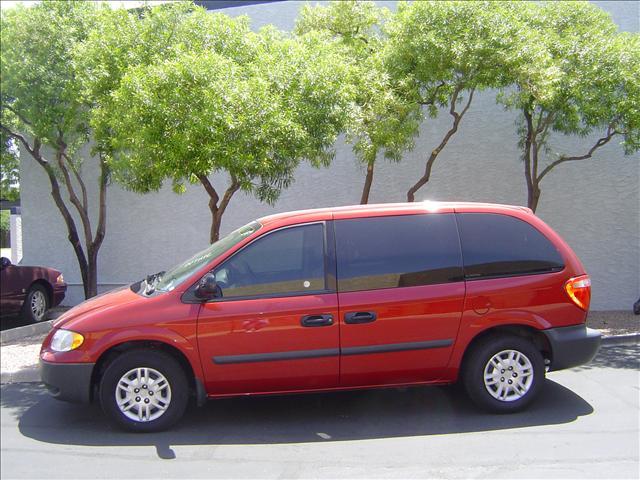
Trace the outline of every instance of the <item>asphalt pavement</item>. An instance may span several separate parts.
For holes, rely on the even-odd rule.
[[[549,374],[539,400],[526,412],[509,415],[491,415],[478,412],[457,388],[429,387],[271,397],[249,397],[212,401],[201,409],[193,408],[173,430],[157,434],[130,434],[111,429],[97,406],[71,405],[49,398],[38,383],[10,383],[1,386],[1,478],[399,478],[640,478],[639,455],[639,345],[605,346],[588,366]]]

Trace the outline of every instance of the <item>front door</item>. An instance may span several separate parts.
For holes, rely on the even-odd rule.
[[[341,329],[341,386],[355,386],[410,383],[436,380],[442,375],[451,354],[461,320],[465,289],[459,240],[453,212],[335,220],[337,268]]]
[[[325,252],[327,248],[325,225],[321,222],[283,228],[266,233],[229,258],[213,271],[222,290],[222,297],[201,305],[198,321],[198,342],[208,393],[214,395],[331,388],[339,384],[339,333],[337,295],[328,285]]]

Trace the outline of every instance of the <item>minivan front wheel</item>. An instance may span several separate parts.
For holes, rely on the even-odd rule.
[[[123,429],[139,432],[149,432],[160,431],[168,428],[181,418],[188,403],[189,387],[184,371],[177,361],[167,353],[155,350],[134,350],[120,355],[108,365],[100,381],[99,392],[102,409],[112,422]]]
[[[536,347],[526,339],[511,335],[488,337],[472,347],[463,367],[462,377],[465,388],[469,396],[477,405],[486,410],[498,413],[507,413],[522,410],[535,398],[543,384],[545,374],[543,357]]]

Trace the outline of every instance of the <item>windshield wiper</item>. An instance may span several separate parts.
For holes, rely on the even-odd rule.
[[[144,295],[150,295],[155,292],[155,287],[157,283],[165,272],[166,271],[162,271],[157,273],[149,275],[145,278],[145,283],[146,285],[144,291]]]

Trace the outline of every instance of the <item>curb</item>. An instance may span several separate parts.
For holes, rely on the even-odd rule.
[[[45,321],[34,324],[14,328],[0,332],[0,345],[33,336],[49,332],[51,329],[55,319]]]
[[[601,343],[602,346],[628,345],[634,345],[640,343],[640,333],[635,333],[633,334],[629,334],[619,335],[613,336],[603,337]]]

